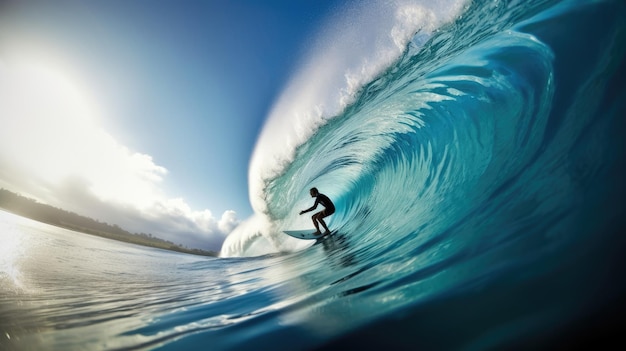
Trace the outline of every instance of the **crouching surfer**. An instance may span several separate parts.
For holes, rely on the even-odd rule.
[[[317,208],[318,204],[322,204],[325,208],[323,210],[316,213],[312,216],[313,223],[316,229],[315,235],[321,235],[319,225],[320,223],[325,230],[326,231],[322,234],[326,235],[330,233],[330,231],[327,226],[323,219],[328,216],[333,214],[335,211],[335,207],[333,203],[328,196],[320,193],[317,188],[314,187],[310,189],[310,193],[311,197],[315,197],[316,200],[313,206],[307,209],[300,212],[300,215],[313,210]]]

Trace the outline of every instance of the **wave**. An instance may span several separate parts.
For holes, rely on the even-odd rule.
[[[398,1],[385,5],[371,1],[344,9],[343,14],[331,20],[322,27],[327,28],[312,47],[300,71],[296,73],[272,109],[252,157],[250,168],[250,197],[256,211],[263,211],[262,195],[264,182],[281,174],[294,159],[296,148],[308,140],[328,120],[335,117],[351,103],[362,86],[378,75],[400,56],[413,37],[426,38],[436,29],[457,15],[466,1],[448,0],[435,5],[428,5],[428,1]]]
[[[552,1],[495,3],[451,1],[437,5],[429,5],[425,2],[397,2],[385,12],[372,3],[362,8],[356,21],[347,21],[349,9],[318,45],[314,46],[310,59],[296,75],[274,107],[260,136],[250,164],[250,197],[256,214],[227,238],[222,249],[222,256],[253,256],[272,252],[298,250],[308,244],[280,235],[282,229],[312,227],[308,216],[297,216],[298,209],[310,207],[309,187],[316,186],[334,200],[339,211],[331,217],[329,225],[385,250],[391,249],[388,242],[427,241],[460,226],[494,215],[493,203],[500,203],[497,216],[503,227],[511,217],[531,213],[534,206],[555,216],[565,201],[571,200],[573,184],[561,183],[561,193],[539,188],[535,178],[551,165],[555,174],[564,173],[567,164],[553,165],[574,146],[593,114],[569,116],[560,112],[562,95],[575,96],[590,105],[597,105],[592,96],[582,95],[588,76],[580,77],[581,90],[570,90],[556,83],[561,61],[555,58],[555,49],[563,49],[550,42],[557,18],[559,23],[577,20],[582,10],[605,11],[606,4]],[[376,39],[355,50],[358,28],[374,28]],[[557,185],[563,179],[553,176],[540,186]],[[605,53],[617,50],[615,44],[601,50]],[[591,56],[586,64],[599,66]],[[337,28],[346,22],[352,23],[347,29]],[[600,68],[591,75],[604,73]]]
[[[397,1],[385,4],[371,1],[347,7],[321,27],[327,28],[320,33],[301,66],[271,110],[251,159],[249,177],[250,199],[256,214],[231,234],[223,246],[222,255],[243,254],[250,242],[263,238],[277,238],[278,227],[284,227],[290,224],[276,224],[276,220],[284,216],[269,212],[266,199],[268,182],[283,174],[296,158],[296,151],[314,135],[319,128],[337,116],[351,104],[365,83],[370,81],[397,60],[409,44],[416,47],[423,45],[438,28],[458,16],[468,1],[462,0],[450,0],[434,4],[424,1]],[[283,243],[273,240],[276,247],[290,250],[294,247],[285,248]],[[253,252],[257,254],[266,253],[262,250]]]

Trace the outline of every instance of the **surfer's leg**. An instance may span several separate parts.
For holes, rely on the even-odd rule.
[[[321,213],[320,211],[312,216],[312,220],[314,225],[316,229],[315,235],[317,235],[321,234],[320,230],[319,229],[318,218]]]
[[[320,212],[319,213],[318,220],[325,230],[324,234],[329,234],[330,232],[323,218],[333,213],[330,213],[326,214],[326,212],[328,211],[324,210]]]
[[[324,220],[320,216],[319,221],[320,223],[325,230],[324,234],[326,234],[330,233],[330,232]]]

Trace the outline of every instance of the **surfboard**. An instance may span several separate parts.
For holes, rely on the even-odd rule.
[[[315,229],[307,229],[303,230],[290,230],[282,231],[286,234],[295,238],[299,239],[310,240],[322,238],[325,235],[314,235],[315,231]],[[332,232],[328,235],[335,233],[331,231]]]

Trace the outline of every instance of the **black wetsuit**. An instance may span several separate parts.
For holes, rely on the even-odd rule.
[[[334,213],[335,211],[335,207],[330,198],[323,194],[319,193],[316,197],[316,200],[314,205],[313,208],[317,207],[318,204],[322,204],[325,208],[324,213],[326,215],[330,215]]]

